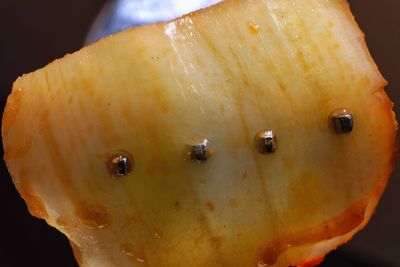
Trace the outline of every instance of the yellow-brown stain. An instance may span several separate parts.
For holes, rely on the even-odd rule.
[[[83,98],[81,101],[77,101],[78,111],[79,109],[79,115],[83,117],[86,117],[87,112],[88,108],[86,101]]]
[[[40,125],[40,133],[41,137],[44,142],[47,155],[49,156],[49,164],[55,172],[57,178],[61,186],[64,191],[67,198],[74,202],[78,199],[77,194],[71,179],[72,176],[71,171],[68,165],[69,160],[63,155],[65,154],[60,144],[55,135],[55,128],[56,126],[51,123],[49,117],[50,113],[47,109],[41,116]],[[79,203],[74,203],[75,205],[79,205]]]
[[[140,223],[142,221],[139,219],[134,215],[129,215],[131,216],[127,216],[124,223],[121,227],[124,228],[126,228],[134,224]]]
[[[176,212],[180,210],[180,207],[181,205],[179,201],[175,201],[173,205],[174,209]]]
[[[296,54],[296,62],[300,65],[302,69],[305,73],[310,72],[308,71],[312,68],[311,67],[307,61],[305,60],[305,56],[303,52],[299,51]]]
[[[239,203],[237,199],[232,198],[232,199],[229,200],[229,206],[232,208],[237,208],[239,207]]]
[[[3,114],[2,121],[2,131],[4,136],[7,135],[14,122],[16,117],[19,112],[21,106],[21,102],[23,95],[23,90],[20,88],[18,88],[13,90],[11,95],[8,97],[6,106]]]
[[[327,94],[323,96],[317,101],[316,106],[317,106],[316,109],[319,110],[323,110],[327,106],[330,101],[332,101],[333,97]]]
[[[281,78],[278,78],[278,85],[279,89],[289,103],[292,103],[293,101],[292,94],[291,96],[290,92],[287,87],[284,83]]]
[[[260,29],[260,26],[259,25],[252,22],[248,22],[248,28],[251,33],[255,34],[259,33]]]
[[[80,80],[81,86],[79,89],[81,92],[85,92],[87,95],[93,99],[93,97],[97,95],[97,91],[94,87],[93,85],[95,84],[94,81],[88,78],[85,78],[85,76],[82,76]]]
[[[241,179],[244,180],[248,178],[248,171],[246,170],[244,171],[243,172],[241,176]]]
[[[132,113],[131,109],[129,105],[125,105],[121,107],[120,107],[122,111],[120,114],[125,119],[127,124],[130,125],[136,125],[138,121],[138,118],[132,114]]]
[[[75,208],[75,212],[77,217],[82,224],[89,228],[98,229],[106,227],[112,224],[112,216],[105,207],[99,204],[92,204],[81,202]]]
[[[213,211],[215,210],[215,205],[211,202],[206,202],[205,206],[207,210],[212,212]]]
[[[73,101],[74,100],[73,95],[70,95],[68,98],[67,104],[69,105],[67,106],[71,106]]]
[[[341,47],[342,46],[338,43],[334,43],[333,45],[333,49],[336,50],[340,49]]]
[[[118,127],[115,123],[115,119],[114,118],[115,114],[108,109],[98,109],[98,113],[97,117],[98,121],[98,127],[97,132],[99,135],[103,144],[111,146],[113,146],[117,143],[121,143],[122,142],[122,138],[117,131]],[[85,143],[87,142],[86,136],[82,135],[81,136],[80,142],[84,144]]]
[[[166,93],[167,89],[162,88],[158,88],[154,90],[153,95],[156,102],[162,113],[168,113],[170,110],[170,105],[167,98]]]
[[[296,174],[293,178],[288,189],[287,195],[289,203],[296,203],[296,207],[301,207],[304,211],[304,212],[312,214],[318,211],[323,203],[327,203],[328,201],[322,182],[323,180],[320,176],[310,169],[301,170],[297,175]]]
[[[262,262],[267,266],[275,264],[281,254],[291,247],[311,244],[330,239],[347,234],[348,233],[360,225],[363,221],[365,212],[368,202],[366,201],[362,201],[351,206],[343,212],[329,220],[319,223],[319,224],[304,230],[296,232],[286,236],[283,236],[260,249],[259,255],[256,259],[256,263]]]
[[[69,137],[68,140],[68,145],[71,151],[74,152],[72,151],[77,151],[78,149],[77,143],[75,138],[71,137]]]
[[[218,249],[222,246],[224,239],[224,237],[220,236],[216,236],[218,237],[214,237],[210,238],[210,240],[211,244],[214,249]]]
[[[281,92],[285,95],[287,94],[287,88],[284,83],[280,80],[278,80],[278,85]]]

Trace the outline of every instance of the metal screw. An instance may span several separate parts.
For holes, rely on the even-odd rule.
[[[116,178],[128,175],[132,170],[132,163],[133,161],[130,156],[124,155],[116,155],[112,156],[108,164],[108,167],[112,177]]]
[[[256,147],[257,147],[259,153],[264,154],[268,154],[273,153],[276,151],[277,147],[277,141],[273,131],[271,130],[267,130],[258,133],[255,138]]]
[[[335,110],[331,113],[330,117],[334,128],[337,134],[344,134],[349,133],[352,131],[353,127],[353,117],[351,113],[347,110],[343,108]]]
[[[191,160],[196,163],[201,163],[206,162],[209,158],[214,152],[213,145],[208,139],[203,139],[193,144],[188,144],[189,150],[188,155]]]

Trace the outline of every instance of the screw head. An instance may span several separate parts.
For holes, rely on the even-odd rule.
[[[195,163],[203,163],[207,161],[215,151],[213,143],[211,142],[207,139],[201,139],[191,144],[188,144],[188,157]]]
[[[113,178],[116,178],[128,175],[131,173],[132,169],[133,162],[132,157],[126,154],[118,154],[111,156],[107,165],[110,173]]]
[[[350,133],[353,129],[353,114],[346,109],[342,108],[339,109],[335,110],[330,114],[330,116],[335,132],[338,134],[343,134]]]
[[[275,135],[273,131],[271,130],[266,130],[258,133],[255,138],[255,143],[259,153],[264,154],[268,154],[273,153],[276,151],[277,147],[277,140]]]

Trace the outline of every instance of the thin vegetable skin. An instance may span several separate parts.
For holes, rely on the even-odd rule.
[[[368,222],[385,187],[394,163],[396,124],[390,101],[384,91],[385,82],[367,51],[363,36],[353,18],[345,0],[231,0],[169,22],[132,29],[107,38],[17,80],[9,97],[3,117],[2,131],[6,162],[16,186],[31,212],[68,236],[81,267],[119,266],[312,266],[321,261],[325,254],[348,240]],[[354,124],[351,133],[339,134],[333,129],[330,114],[340,108],[345,108],[353,114]],[[187,145],[206,138],[214,145],[206,162],[192,162]],[[278,144],[274,153],[260,154],[253,137],[263,130],[273,130]],[[117,155],[128,155],[132,169],[128,175],[113,175],[110,160]]]

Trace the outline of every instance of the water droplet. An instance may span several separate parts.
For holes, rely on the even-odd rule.
[[[127,256],[134,256],[132,250],[131,245],[127,243],[123,244],[122,243],[120,250],[121,248],[121,253]]]
[[[161,239],[162,235],[160,231],[159,232],[158,230],[154,232],[154,238],[159,239]]]
[[[146,262],[145,261],[143,258],[139,257],[136,258],[137,262],[142,263]]]

